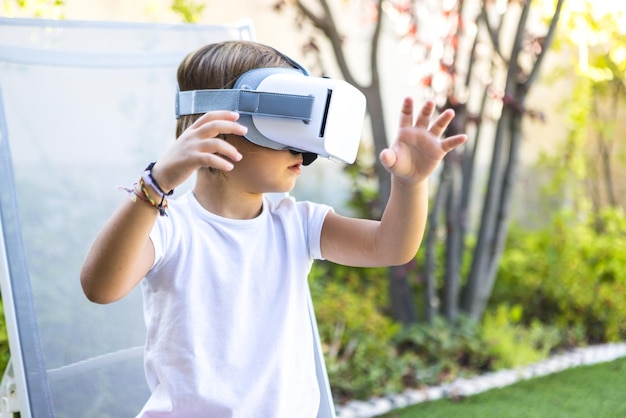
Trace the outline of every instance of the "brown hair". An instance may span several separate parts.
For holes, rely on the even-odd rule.
[[[207,89],[229,89],[233,87],[237,79],[247,71],[258,68],[277,67],[292,67],[288,58],[269,46],[249,41],[225,41],[204,46],[188,54],[180,64],[177,73],[178,86],[180,91]],[[180,136],[186,128],[202,115],[184,115],[177,120],[176,137]]]

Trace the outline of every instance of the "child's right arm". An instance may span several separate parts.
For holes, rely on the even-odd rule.
[[[80,276],[83,290],[88,299],[97,303],[108,303],[116,301],[126,295],[145,275],[154,262],[154,251],[149,236],[158,215],[158,210],[139,200],[133,203],[130,199],[126,199],[104,226],[92,244],[82,265]]]
[[[127,198],[106,223],[95,239],[86,256],[81,269],[80,278],[83,290],[88,299],[97,303],[110,303],[120,299],[132,290],[147,273],[153,264],[155,255],[153,246],[149,236],[159,214],[157,209],[138,199],[134,202]],[[207,112],[195,122],[180,136],[152,169],[152,175],[163,190],[172,190],[181,184],[196,170],[201,167],[212,167],[227,171],[232,170],[233,164],[229,161],[239,161],[241,156],[235,147],[216,137],[221,134],[245,135],[246,128],[235,121],[240,117],[237,113],[228,111]],[[150,186],[146,186],[152,196],[158,195]]]

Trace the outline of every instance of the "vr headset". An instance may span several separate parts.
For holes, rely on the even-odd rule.
[[[176,103],[176,116],[200,114],[215,110],[236,110],[240,115],[238,122],[248,128],[245,138],[257,145],[277,150],[289,150],[295,153],[303,153],[304,165],[308,165],[320,156],[350,164],[356,160],[365,114],[366,98],[360,91],[345,81],[310,76],[304,68],[285,56],[297,68],[263,68],[251,70],[240,76],[232,89],[218,89],[178,91]]]

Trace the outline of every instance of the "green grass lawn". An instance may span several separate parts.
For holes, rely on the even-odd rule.
[[[448,418],[461,417],[499,418],[518,417],[556,418],[561,417],[573,418],[578,417],[585,418],[626,417],[626,357],[611,362],[590,366],[578,367],[544,377],[523,381],[505,388],[492,390],[457,401],[447,399],[419,404],[384,415],[385,418],[402,418],[423,417],[427,418],[444,417]]]

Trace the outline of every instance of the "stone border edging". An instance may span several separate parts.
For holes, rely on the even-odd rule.
[[[365,401],[351,401],[344,405],[336,406],[337,418],[371,418],[394,410],[423,402],[458,396],[469,396],[484,392],[492,389],[505,387],[523,380],[544,376],[578,366],[591,365],[612,361],[622,357],[626,357],[626,342],[605,344],[575,349],[549,358],[522,368],[503,370],[488,373],[471,378],[459,378],[449,383],[423,389],[409,389],[399,394],[376,398]]]

